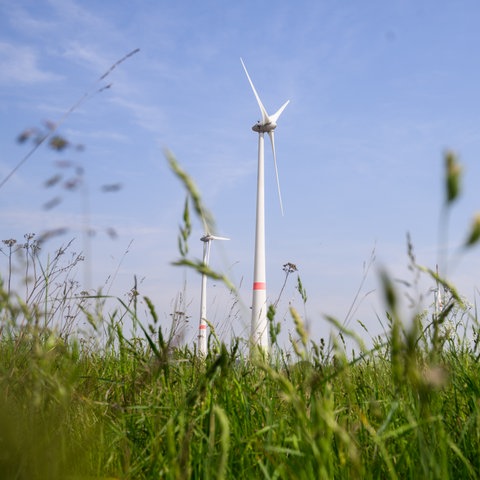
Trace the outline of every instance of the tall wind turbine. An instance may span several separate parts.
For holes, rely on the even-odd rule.
[[[269,345],[268,336],[266,293],[265,240],[265,213],[264,190],[264,133],[268,133],[271,141],[280,206],[283,216],[283,206],[281,196],[276,157],[274,138],[274,131],[277,125],[277,120],[290,101],[285,102],[275,114],[269,115],[261,101],[242,59],[240,59],[262,114],[262,118],[251,129],[259,134],[258,147],[258,165],[257,188],[256,223],[254,270],[252,311],[251,330],[250,336],[251,348],[260,347],[264,352],[268,352]]]
[[[207,282],[207,276],[205,272],[202,273],[201,294],[200,319],[199,325],[198,344],[198,351],[201,356],[205,357],[207,353],[207,319],[206,304]],[[210,251],[212,240],[230,240],[228,238],[212,235],[206,229],[206,233],[200,240],[204,242],[203,251],[203,264],[208,267],[209,263]]]

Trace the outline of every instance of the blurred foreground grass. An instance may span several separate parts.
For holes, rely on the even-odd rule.
[[[473,339],[461,338],[443,328],[436,340],[419,318],[408,329],[397,323],[393,312],[390,318],[390,333],[381,344],[348,357],[338,345],[329,355],[323,344],[315,345],[303,336],[289,360],[283,354],[265,359],[257,355],[252,361],[241,357],[236,340],[232,345],[211,344],[209,357],[202,359],[186,348],[171,348],[153,322],[140,338],[126,340],[117,325],[102,346],[76,340],[39,325],[32,311],[22,311],[22,318],[31,317],[21,324],[8,322],[9,296],[3,293],[0,351],[0,478],[36,479],[85,478],[301,478],[477,478],[480,467],[480,385],[478,332],[475,326]],[[297,329],[303,328],[297,312],[296,317]]]

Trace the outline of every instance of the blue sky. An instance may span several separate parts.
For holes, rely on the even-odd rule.
[[[163,321],[167,322],[177,294],[186,283],[185,299],[191,326],[184,339],[191,343],[196,334],[200,277],[169,265],[178,258],[177,235],[186,193],[169,169],[163,151],[168,147],[196,182],[215,218],[219,232],[232,240],[212,245],[212,267],[227,274],[238,287],[241,302],[235,301],[222,285],[209,281],[209,314],[222,335],[248,335],[253,261],[257,136],[250,128],[261,115],[239,60],[241,56],[269,113],[290,99],[276,132],[277,157],[285,212],[281,217],[271,154],[266,150],[266,216],[268,297],[274,302],[284,281],[283,263],[295,263],[308,294],[307,315],[313,339],[328,335],[330,328],[323,314],[345,319],[375,248],[376,261],[369,272],[349,325],[362,332],[355,320],[360,319],[373,334],[381,330],[377,318],[383,311],[377,280],[378,267],[385,266],[394,277],[412,282],[406,251],[406,233],[410,231],[418,262],[435,268],[439,246],[438,222],[443,199],[442,182],[443,154],[447,148],[458,153],[465,172],[463,195],[451,212],[448,241],[452,252],[464,238],[473,215],[480,207],[480,133],[479,84],[480,7],[476,2],[400,1],[279,1],[275,2],[159,1],[0,0],[0,179],[4,179],[30,148],[15,141],[20,132],[48,120],[57,122],[82,95],[111,83],[111,87],[84,101],[61,126],[58,132],[86,150],[55,153],[42,146],[0,190],[1,238],[22,238],[23,234],[68,226],[67,235],[46,245],[54,249],[56,243],[75,237],[75,249],[89,251],[89,275],[79,274],[79,281],[88,281],[94,289],[107,283],[110,294],[122,296],[131,288],[134,274],[140,279],[140,292],[152,298]],[[86,245],[82,239],[82,197],[78,192],[65,194],[63,202],[48,212],[42,207],[54,194],[42,184],[58,171],[57,160],[69,160],[83,166],[88,189],[89,223],[98,233]],[[475,250],[448,267],[448,273],[465,295],[473,300],[480,263],[479,252]],[[286,333],[293,327],[287,312],[289,302],[304,312],[292,275],[283,294],[278,314]],[[200,258],[202,226],[196,219],[190,245],[191,256]],[[113,70],[103,82],[94,83],[115,62],[136,48],[141,50]],[[121,184],[123,188],[115,193],[100,192],[104,184]],[[103,231],[112,226],[119,236],[113,241]],[[432,285],[424,282],[414,294],[426,293]]]

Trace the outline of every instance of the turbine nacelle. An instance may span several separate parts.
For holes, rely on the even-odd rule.
[[[253,131],[260,133],[268,133],[273,132],[277,126],[277,121],[283,111],[289,103],[289,101],[285,102],[276,113],[272,115],[268,115],[256,92],[254,88],[253,83],[250,83],[256,96],[261,110],[263,119],[255,124],[252,128]]]
[[[265,133],[272,132],[277,126],[278,125],[274,122],[263,123],[259,121],[251,127],[254,132],[261,133]]]

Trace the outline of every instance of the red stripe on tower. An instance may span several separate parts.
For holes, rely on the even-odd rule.
[[[266,290],[266,283],[264,282],[254,282],[253,286],[253,290]]]

